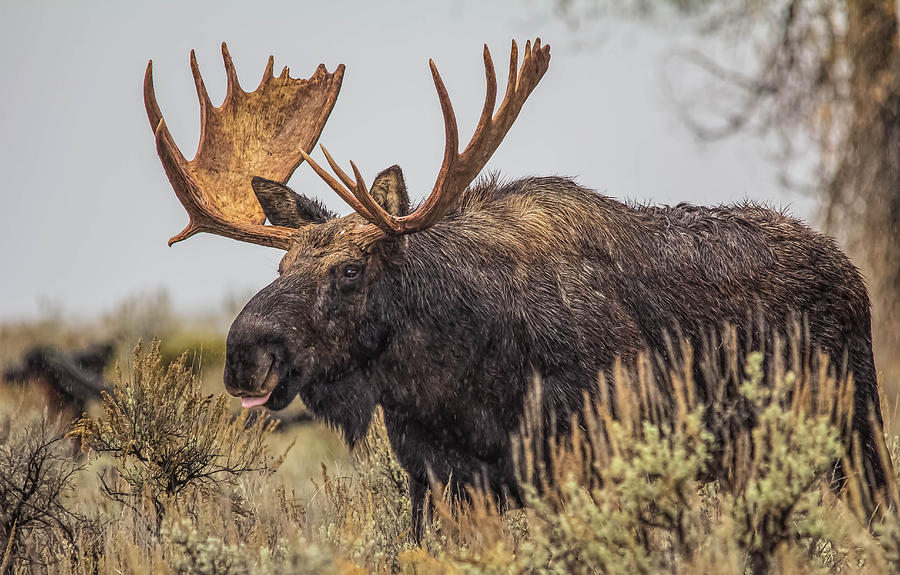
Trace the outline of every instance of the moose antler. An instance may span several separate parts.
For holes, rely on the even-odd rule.
[[[497,113],[493,114],[497,90],[496,76],[490,52],[486,44],[483,53],[487,87],[482,116],[468,145],[462,153],[458,153],[458,127],[448,93],[433,61],[429,62],[444,118],[446,143],[443,162],[431,195],[411,214],[399,217],[387,212],[373,200],[355,164],[350,162],[356,180],[351,179],[336,163],[322,145],[322,150],[329,164],[344,186],[334,179],[301,149],[301,155],[324,181],[361,216],[389,235],[408,234],[426,229],[436,224],[449,211],[459,196],[481,171],[513,124],[525,101],[549,67],[550,45],[541,46],[539,37],[532,46],[527,41],[522,66],[517,71],[518,51],[516,41],[512,42],[507,90]]]
[[[193,160],[187,161],[177,147],[162,117],[154,92],[151,60],[148,64],[144,81],[144,101],[151,127],[154,131],[158,153],[174,191],[189,215],[190,221],[184,230],[169,240],[169,246],[202,231],[266,246],[287,249],[296,230],[291,228],[264,225],[265,216],[251,188],[251,177],[256,176],[285,183],[303,160],[305,152],[314,146],[336,101],[345,68],[340,64],[334,73],[328,73],[324,65],[320,65],[310,79],[292,79],[286,66],[278,78],[273,75],[274,58],[270,56],[260,84],[255,91],[248,93],[241,89],[227,46],[223,42],[222,51],[227,78],[226,96],[220,108],[211,105],[193,50],[190,55],[190,63],[200,104],[201,124],[198,150]]]

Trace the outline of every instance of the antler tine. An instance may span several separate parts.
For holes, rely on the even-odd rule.
[[[518,50],[516,41],[513,38],[511,46],[509,67],[507,87],[504,99],[509,99],[516,87],[517,83],[517,73],[518,69],[517,65],[518,57]],[[526,48],[528,47],[530,41],[526,41]]]
[[[343,187],[341,183],[336,180],[304,151],[302,148],[299,152],[303,158],[322,180],[327,184],[356,212],[369,222],[374,224],[380,228],[382,228],[381,222],[369,212],[357,198],[353,192]],[[351,190],[355,187],[355,183],[349,186]],[[342,171],[343,175],[342,179],[348,177]],[[331,159],[329,163],[334,162]]]
[[[200,104],[201,122],[205,121],[208,107],[212,106],[204,81],[200,72],[194,49],[192,49],[190,53],[190,62],[191,70]],[[201,128],[201,134],[203,131],[202,126]]]
[[[232,101],[233,98],[243,93],[243,91],[239,83],[238,77],[229,51],[225,42],[222,42],[222,53],[227,81],[225,102]]]
[[[496,77],[491,55],[486,45],[484,51],[484,62],[487,88],[484,107],[477,127],[469,143],[461,154],[457,152],[458,148],[456,122],[447,92],[434,64],[430,63],[445,122],[446,140],[444,160],[431,194],[415,212],[397,220],[403,234],[427,229],[439,221],[455,202],[458,197],[478,174],[495,151],[515,120],[525,101],[548,68],[549,62],[549,46],[542,46],[537,38],[533,50],[530,40],[526,44],[522,65],[518,69],[518,50],[516,42],[512,41],[509,73],[505,97],[496,113],[492,117],[496,98]]]
[[[356,186],[356,182],[350,179],[350,177],[344,172],[322,144],[320,144],[320,148],[329,164],[332,169],[348,190],[352,191]]]
[[[445,123],[445,149],[443,162],[434,188],[439,189],[439,184],[450,174],[458,159],[458,126],[448,92],[433,60],[429,59],[429,64]],[[435,195],[433,194],[426,199],[425,204],[436,202],[440,197],[431,198]]]
[[[356,186],[352,188],[356,197],[378,221],[372,222],[377,226],[389,234],[395,234],[401,232],[402,228],[397,224],[397,218],[387,212],[377,203],[372,198],[356,165],[351,161],[350,163],[356,179]]]
[[[155,134],[162,116],[155,94],[152,71],[152,60],[149,60],[145,73],[143,87],[143,91],[145,107],[151,127]]]
[[[522,64],[517,73],[517,47],[514,41],[510,63],[510,78],[506,96],[494,118],[498,130],[505,135],[515,120],[523,104],[546,70],[540,71],[535,68],[535,55],[541,52],[540,38],[536,38],[533,50],[530,40],[526,42]],[[549,46],[545,46],[544,53],[549,61]],[[537,78],[533,76],[537,73]]]
[[[267,61],[267,64],[262,76],[260,83],[257,89],[261,88],[270,82],[273,77],[274,63],[274,56],[270,55]]]
[[[471,153],[482,150],[480,145],[491,124],[496,98],[497,88],[496,75],[492,59],[488,48],[485,43],[484,52],[484,62],[486,78],[486,95],[481,117],[469,143],[460,156],[460,163],[465,165]],[[507,96],[510,90],[509,85],[515,85],[515,61],[514,59],[507,91]],[[516,58],[515,40],[513,41],[512,58]],[[485,164],[488,158],[484,158]]]
[[[303,151],[303,157],[313,169],[351,208],[365,219],[388,234],[395,234],[402,231],[395,217],[387,212],[372,198],[361,174],[354,162],[350,161],[351,167],[354,173],[355,180],[351,179],[340,167],[324,146],[319,145],[331,168],[342,182],[343,186],[322,168]]]
[[[387,227],[379,226],[388,233],[409,233],[429,227],[437,222],[455,198],[447,195],[443,190],[449,188],[444,183],[456,172],[459,158],[458,145],[458,126],[449,94],[433,60],[429,59],[429,64],[444,119],[445,129],[445,147],[443,161],[433,191],[413,214],[398,218],[389,214],[374,203],[386,219],[385,223]],[[493,100],[488,104],[491,99],[490,78],[489,74],[489,86],[485,104],[479,126],[486,122],[493,110]],[[486,63],[491,59],[485,45]],[[493,68],[491,63],[490,68],[492,73]]]

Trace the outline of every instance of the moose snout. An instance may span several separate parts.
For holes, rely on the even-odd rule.
[[[240,356],[239,360],[230,359],[226,361],[226,367],[224,377],[224,382],[226,390],[229,394],[240,397],[252,397],[264,395],[273,389],[267,389],[272,380],[275,356],[261,347],[249,350],[241,350],[238,354],[230,353],[231,356]]]
[[[258,318],[247,318],[239,317],[232,326],[227,339],[224,384],[227,392],[232,395],[247,398],[260,398],[267,397],[279,383],[279,371],[281,360],[281,351],[271,329],[262,321],[252,321]]]

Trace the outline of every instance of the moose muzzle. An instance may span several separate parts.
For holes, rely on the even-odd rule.
[[[224,376],[224,383],[228,393],[242,398],[242,406],[248,408],[265,404],[269,399],[280,382],[280,373],[283,361],[283,346],[278,343],[279,339],[267,328],[265,320],[259,317],[248,317],[242,314],[233,324],[228,336],[226,351],[226,362]]]

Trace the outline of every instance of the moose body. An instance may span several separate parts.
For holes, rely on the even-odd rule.
[[[493,181],[466,190],[456,209],[431,229],[412,235],[365,264],[366,286],[347,289],[339,272],[349,261],[361,266],[355,254],[341,258],[309,248],[290,253],[283,275],[252,299],[234,322],[229,337],[225,385],[241,390],[247,381],[258,381],[269,355],[286,364],[266,405],[279,410],[298,394],[312,412],[342,430],[352,444],[365,432],[377,405],[381,405],[390,442],[409,476],[416,509],[421,509],[428,478],[489,486],[516,495],[511,438],[519,430],[526,398],[535,375],[541,378],[545,424],[562,431],[582,408],[585,394],[597,394],[598,373],[610,373],[617,357],[627,361],[646,351],[666,355],[665,334],[678,332],[696,344],[722,323],[742,324],[759,314],[771,333],[790,331],[789,318],[798,312],[809,319],[812,345],[840,359],[846,349],[856,384],[857,429],[872,464],[878,466],[873,433],[866,414],[879,402],[870,342],[869,304],[859,272],[829,239],[784,214],[753,205],[714,208],[629,206],[561,178],[532,178],[501,185]],[[318,226],[308,245],[328,245],[360,223],[337,217]]]
[[[169,243],[203,231],[286,250],[277,279],[251,299],[231,326],[226,349],[225,387],[245,405],[282,409],[299,395],[312,413],[342,430],[352,445],[364,434],[378,405],[383,409],[389,439],[409,476],[415,521],[419,519],[429,478],[465,485],[474,483],[517,496],[511,437],[520,428],[527,396],[536,377],[541,380],[543,422],[562,433],[583,407],[585,394],[598,394],[598,374],[610,375],[617,358],[627,363],[645,352],[667,358],[667,334],[679,334],[698,347],[719,326],[760,320],[759,344],[788,329],[790,318],[803,317],[808,322],[810,345],[847,362],[855,381],[853,431],[858,433],[869,486],[881,487],[885,475],[875,446],[881,418],[871,345],[869,303],[861,275],[831,240],[784,214],[750,204],[717,208],[626,205],[562,178],[530,178],[503,184],[492,178],[471,186],[549,65],[549,47],[527,43],[522,67],[513,42],[506,95],[495,114],[496,78],[487,46],[484,52],[487,92],[482,115],[467,148],[459,153],[456,122],[447,92],[432,62],[431,69],[445,121],[445,158],[431,195],[412,211],[400,168],[388,168],[367,187],[354,164],[352,178],[323,150],[337,181],[309,156],[339,91],[343,67],[330,74],[321,66],[309,80],[272,75],[272,59],[256,92],[242,91],[226,48],[222,45],[228,82],[226,101],[217,109],[210,104],[193,55],[191,62],[202,110],[201,146],[193,161],[183,159],[166,127],[154,96],[150,65],[145,76],[145,103],[162,163],[177,195],[191,216],[189,226]],[[356,212],[339,218],[283,185],[303,160]]]

